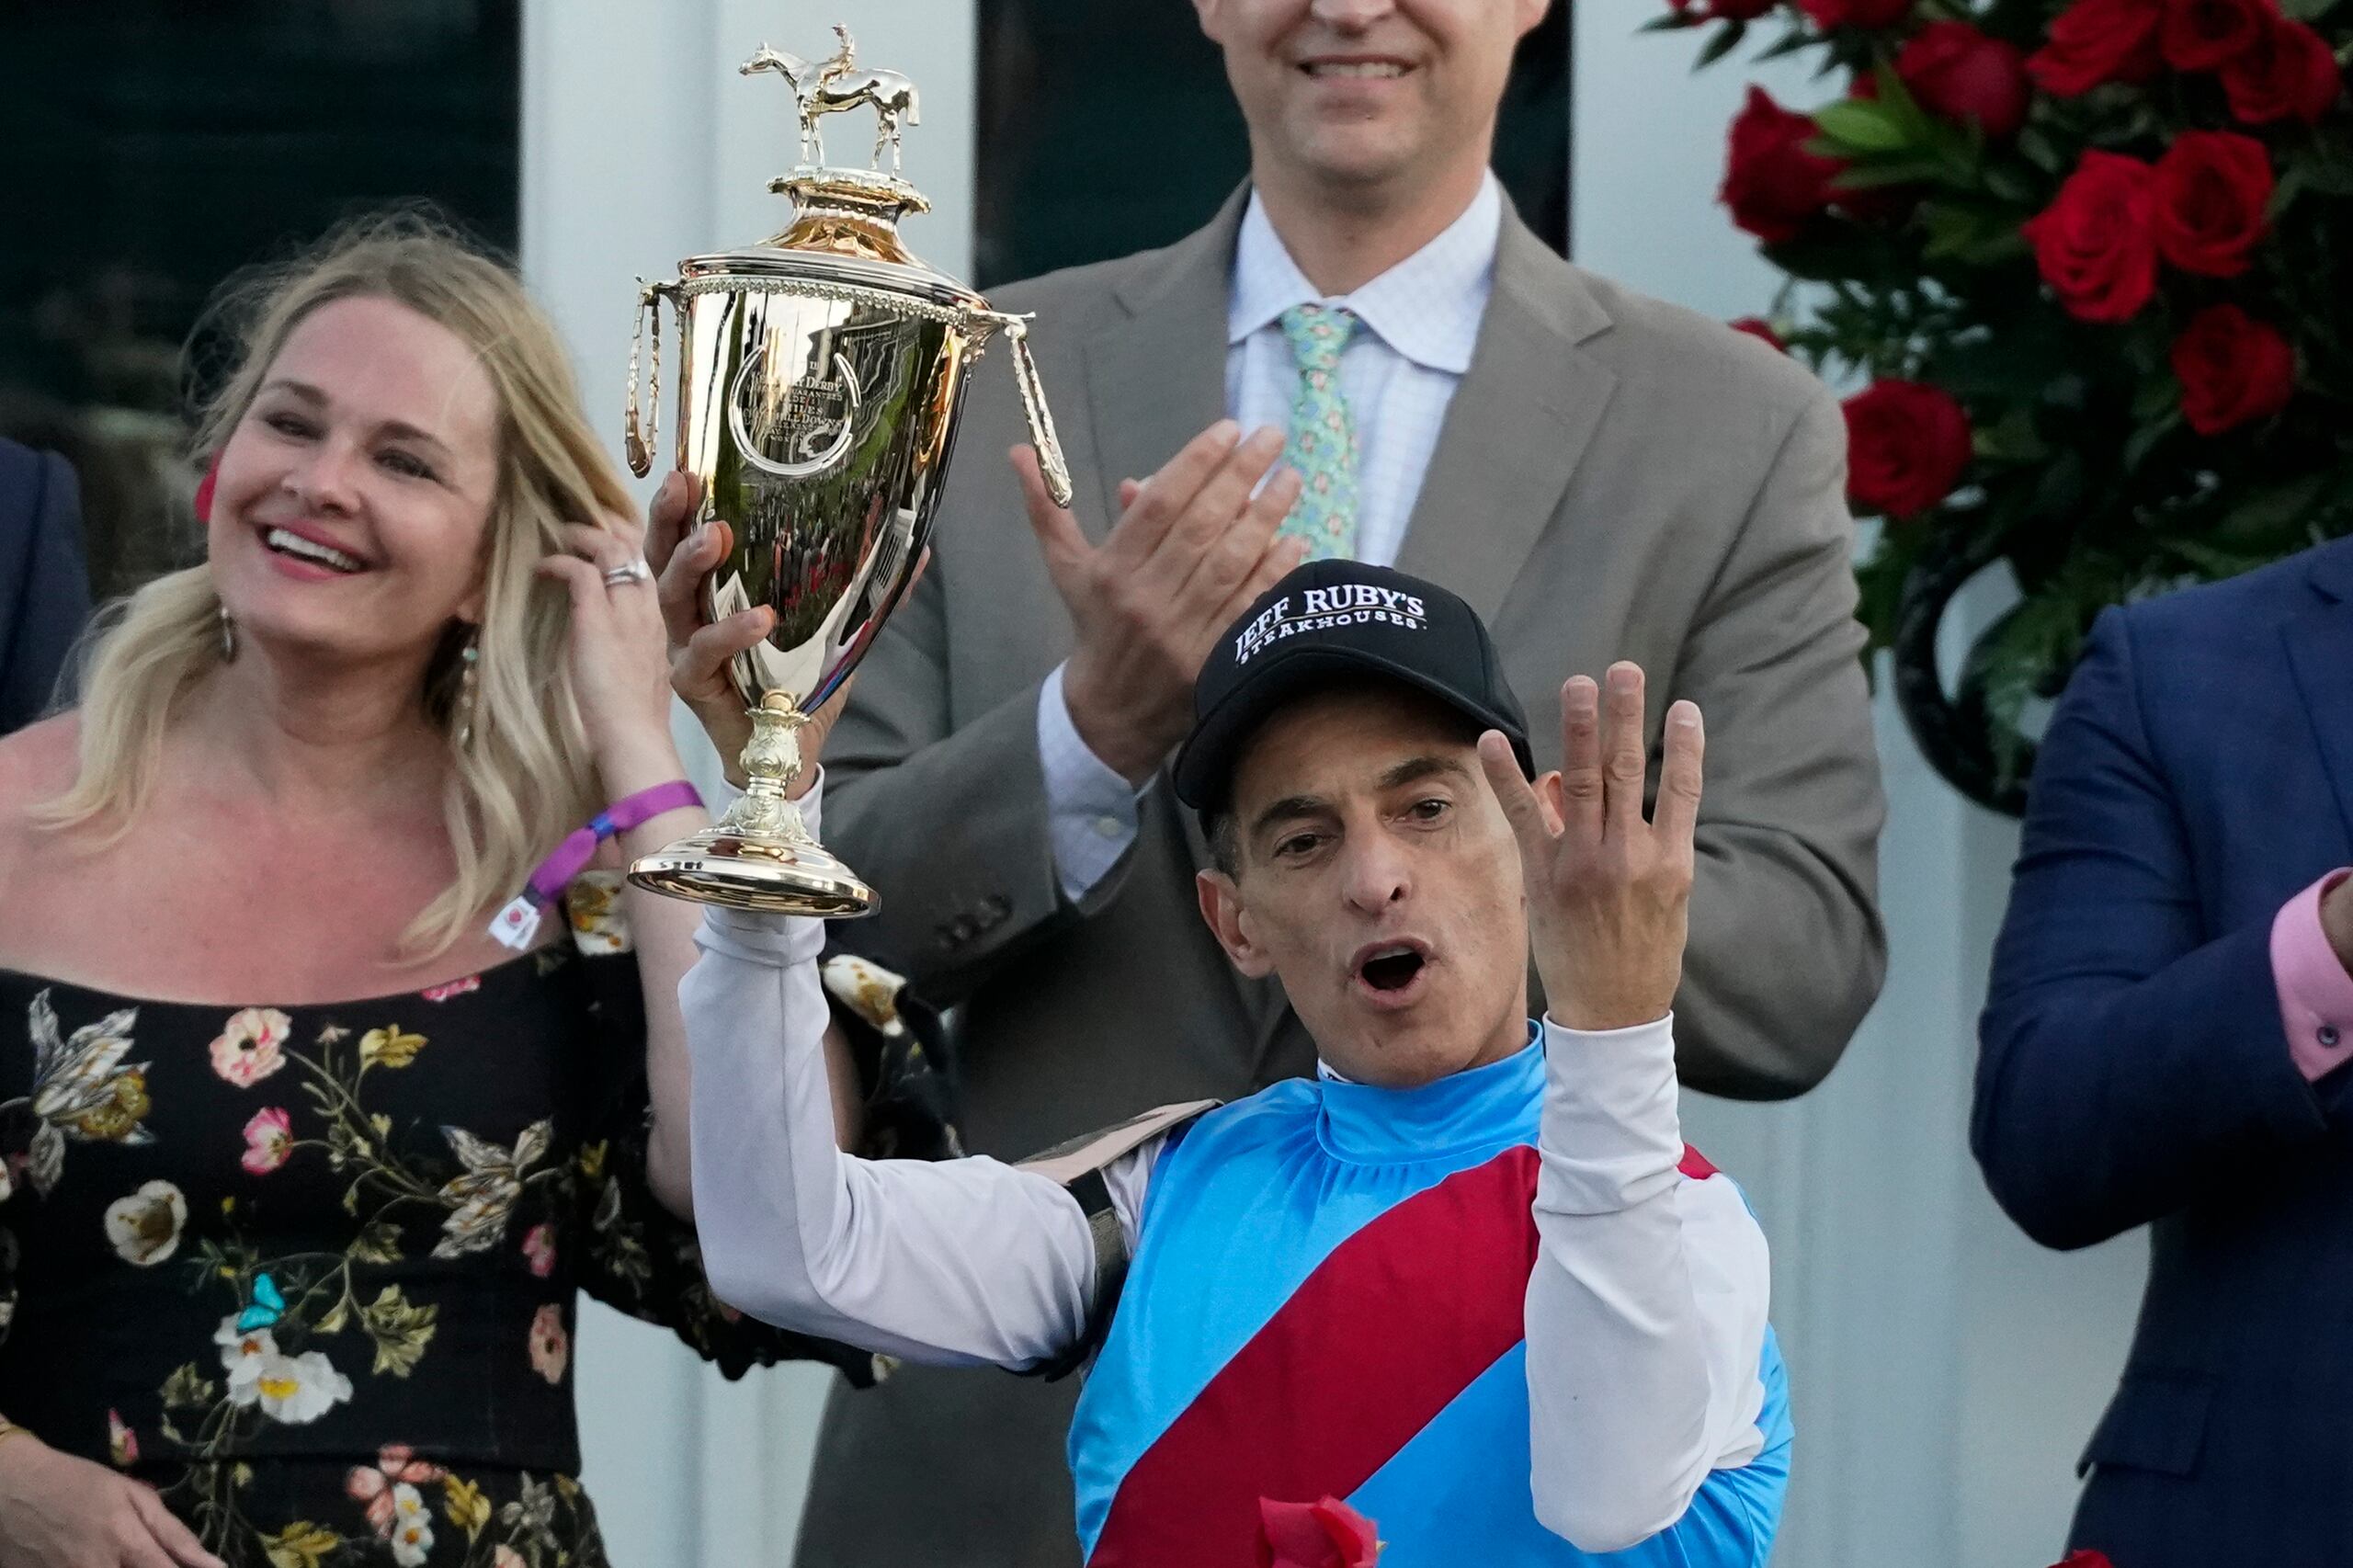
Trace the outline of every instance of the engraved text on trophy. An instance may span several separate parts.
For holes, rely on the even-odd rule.
[[[824,472],[840,460],[851,444],[863,395],[857,371],[844,353],[833,354],[830,378],[787,380],[767,372],[770,358],[765,345],[745,359],[728,399],[732,432],[741,453],[754,467],[775,477],[800,479]]]

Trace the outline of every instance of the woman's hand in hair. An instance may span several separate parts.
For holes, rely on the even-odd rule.
[[[679,778],[684,772],[669,731],[670,692],[662,612],[650,574],[615,580],[609,575],[642,560],[644,531],[633,517],[611,514],[598,525],[574,524],[565,528],[566,553],[551,555],[539,563],[540,574],[564,585],[572,603],[568,661],[580,711],[606,790],[617,797]]]

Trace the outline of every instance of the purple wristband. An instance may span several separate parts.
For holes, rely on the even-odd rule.
[[[491,935],[512,948],[527,946],[535,934],[541,911],[555,904],[565,888],[592,860],[598,844],[667,812],[704,804],[693,784],[680,778],[642,790],[614,802],[586,824],[570,834],[531,873],[525,892],[500,912],[491,926]]]

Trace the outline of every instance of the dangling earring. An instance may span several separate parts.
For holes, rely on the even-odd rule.
[[[221,643],[221,659],[223,664],[233,662],[238,651],[234,622],[224,603],[216,607]]]
[[[453,743],[460,751],[470,750],[472,740],[478,697],[478,675],[479,649],[476,639],[477,633],[470,632],[460,653],[460,669],[458,692],[452,706]]]

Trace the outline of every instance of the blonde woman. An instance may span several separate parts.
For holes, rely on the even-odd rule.
[[[0,1568],[317,1568],[597,1564],[605,1554],[577,1471],[570,1345],[578,1290],[667,1324],[730,1372],[788,1356],[824,1356],[862,1379],[867,1358],[738,1321],[709,1297],[684,1212],[689,1203],[676,982],[691,959],[692,913],[580,868],[661,845],[702,820],[670,740],[663,626],[629,498],[583,419],[557,338],[506,270],[415,222],[346,235],[259,297],[239,368],[208,416],[207,562],[137,593],[94,647],[81,707],[0,743]]]

